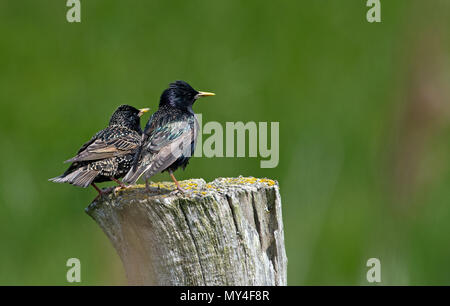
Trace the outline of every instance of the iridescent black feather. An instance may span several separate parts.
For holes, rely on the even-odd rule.
[[[143,133],[142,144],[135,156],[133,167],[124,178],[124,182],[130,183],[134,183],[143,175],[147,179],[158,173],[165,171],[173,172],[179,168],[185,168],[194,152],[199,128],[197,120],[191,106],[202,93],[197,91],[184,81],[178,81],[169,85],[169,88],[164,91],[161,96],[158,110],[152,115],[147,124]]]

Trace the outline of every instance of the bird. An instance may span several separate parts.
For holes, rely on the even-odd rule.
[[[71,163],[68,169],[60,176],[48,180],[57,183],[66,183],[85,188],[91,185],[96,189],[100,196],[104,193],[94,184],[113,180],[121,187],[127,187],[118,179],[125,175],[131,168],[135,154],[141,144],[142,134],[142,130],[140,124],[140,117],[145,113],[149,111],[149,108],[137,109],[129,105],[121,105],[115,111],[111,117],[108,126],[94,135],[89,141],[82,145],[75,157],[65,161]]]
[[[124,182],[134,184],[143,174],[145,178],[146,188],[149,191],[149,186],[148,179],[158,173],[167,171],[175,184],[178,191],[184,192],[173,173],[180,167],[184,170],[188,164],[190,158],[194,152],[197,140],[197,136],[199,129],[199,125],[192,107],[196,100],[202,97],[214,96],[214,93],[194,90],[186,81],[176,81],[170,84],[168,88],[164,90],[160,98],[158,110],[152,115],[146,125],[142,135],[141,146],[137,151],[131,168],[124,178]]]

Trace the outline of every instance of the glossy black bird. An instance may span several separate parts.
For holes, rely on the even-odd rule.
[[[73,162],[68,169],[60,176],[51,179],[49,180],[58,183],[68,183],[85,188],[91,185],[102,195],[101,190],[94,184],[112,180],[118,183],[121,187],[125,187],[118,179],[124,176],[131,168],[135,154],[141,144],[142,132],[140,125],[140,117],[149,110],[148,107],[140,110],[128,105],[119,106],[110,119],[108,127],[100,131],[81,147],[76,156],[65,162]]]
[[[178,190],[182,191],[181,187],[172,173],[180,167],[185,168],[194,152],[199,128],[198,123],[192,108],[195,101],[201,97],[216,95],[212,93],[197,91],[184,81],[177,81],[170,84],[168,89],[164,90],[161,96],[159,104],[159,108],[150,118],[145,128],[142,138],[142,144],[137,153],[132,168],[124,178],[124,182],[130,183],[134,183],[144,174],[148,190],[148,179],[154,175],[164,171],[168,171]]]

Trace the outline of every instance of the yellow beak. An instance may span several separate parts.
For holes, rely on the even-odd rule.
[[[199,97],[214,96],[215,96],[215,93],[207,92],[205,92],[199,91],[197,95]]]
[[[139,109],[139,111],[138,116],[141,117],[142,115],[150,110],[149,108],[141,108],[143,109]]]

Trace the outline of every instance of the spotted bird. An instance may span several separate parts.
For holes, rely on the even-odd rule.
[[[151,117],[146,125],[142,138],[142,145],[138,150],[132,167],[125,177],[123,182],[130,183],[134,183],[144,174],[147,189],[149,188],[148,179],[156,174],[164,171],[168,171],[178,190],[183,192],[173,173],[176,170],[180,167],[185,168],[194,152],[199,128],[198,122],[192,109],[193,105],[198,98],[203,97],[216,95],[213,93],[197,91],[184,81],[177,81],[170,84],[168,89],[164,90],[160,98],[159,108]]]
[[[51,179],[49,180],[58,183],[67,183],[85,188],[91,185],[97,190],[100,196],[103,192],[94,184],[112,180],[118,183],[122,187],[126,186],[117,179],[124,176],[131,168],[135,154],[141,143],[142,131],[140,124],[140,117],[150,109],[144,108],[139,110],[129,105],[121,105],[116,110],[110,119],[108,127],[102,130],[96,134],[80,148],[76,156],[66,161],[72,163],[68,169],[60,176]]]

